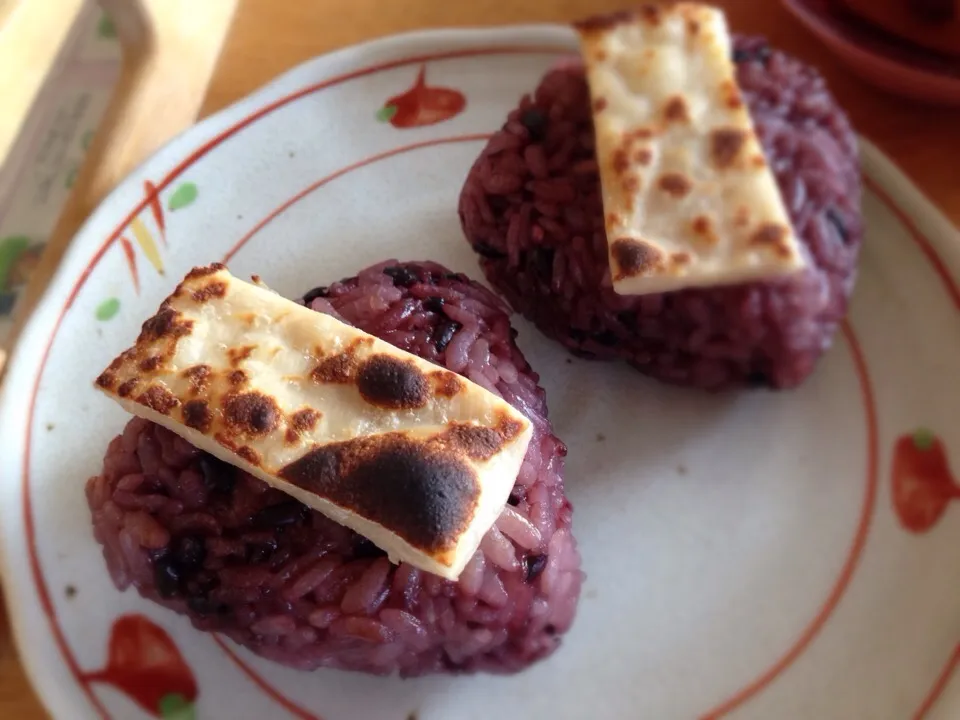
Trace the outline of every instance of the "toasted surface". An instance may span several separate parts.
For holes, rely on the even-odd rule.
[[[612,280],[616,293],[630,295],[665,292],[689,287],[725,285],[792,274],[806,265],[774,176],[765,159],[748,110],[740,96],[731,55],[731,38],[722,12],[697,3],[680,3],[591,19],[578,26],[592,103]]]
[[[222,265],[194,269],[146,322],[134,346],[120,354],[97,379],[96,386],[131,412],[175,431],[196,446],[235,465],[370,539],[396,561],[404,561],[452,580],[456,578],[502,510],[517,477],[532,431],[529,420],[498,396],[472,382],[335,319],[285,299],[263,287],[237,280]]]

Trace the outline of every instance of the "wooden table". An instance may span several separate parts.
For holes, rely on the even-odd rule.
[[[367,39],[426,27],[482,26],[541,21],[567,21],[596,12],[618,9],[630,4],[624,0],[477,0],[466,2],[444,0],[407,0],[391,2],[380,0],[242,0],[202,106],[201,116],[210,114],[244,96],[287,69],[318,54]],[[740,32],[766,34],[774,44],[819,66],[860,131],[891,156],[956,224],[960,225],[960,111],[934,111],[885,95],[863,84],[836,62],[808,32],[799,26],[774,0],[714,0],[727,9],[732,25]],[[36,720],[47,717],[28,684],[13,647],[5,615],[0,614],[0,717],[21,720]]]

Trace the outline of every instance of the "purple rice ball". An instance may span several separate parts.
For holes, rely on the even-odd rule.
[[[489,282],[544,333],[581,357],[625,360],[645,374],[670,383],[714,390],[747,385],[781,389],[798,386],[811,374],[846,313],[855,278],[863,225],[860,207],[861,186],[855,134],[817,72],[785,54],[771,49],[763,39],[738,37],[734,53],[740,85],[811,267],[801,274],[785,280],[639,296],[620,296],[612,289],[587,82],[580,62],[566,62],[547,73],[532,96],[525,96],[498,133],[493,136],[468,174],[458,205],[462,225]]]
[[[552,653],[573,621],[582,582],[580,559],[571,530],[572,509],[562,486],[565,446],[551,431],[543,388],[516,345],[504,304],[487,289],[434,263],[388,263],[369,268],[356,277],[308,293],[303,302],[468,378],[503,397],[533,422],[534,434],[507,506],[456,583],[403,564],[396,566],[374,544],[269,486],[197,449],[173,433],[141,419],[133,419],[108,447],[101,474],[88,480],[86,490],[96,537],[117,588],[135,587],[142,596],[189,617],[197,629],[222,633],[266,658],[300,669],[328,667],[378,674],[422,675],[430,673],[515,672]]]

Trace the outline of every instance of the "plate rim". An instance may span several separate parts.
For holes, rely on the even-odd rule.
[[[46,335],[57,330],[59,308],[70,297],[71,285],[85,279],[79,271],[83,264],[110,246],[107,242],[96,252],[96,241],[102,237],[91,231],[111,218],[118,198],[153,168],[167,166],[189,154],[193,143],[201,144],[233,124],[239,117],[288,95],[287,86],[304,86],[310,73],[315,75],[334,62],[356,59],[363,68],[363,58],[377,52],[402,52],[407,47],[461,47],[484,43],[508,46],[511,40],[519,44],[555,43],[558,52],[564,45],[575,51],[574,35],[569,25],[539,23],[481,28],[439,28],[395,34],[340,48],[304,61],[173,137],[136,167],[97,206],[71,240],[57,268],[34,309],[11,356],[8,371],[0,391],[0,426],[14,427],[12,421],[24,418],[28,403],[17,403],[37,381]],[[54,719],[74,716],[78,688],[57,683],[44,662],[46,650],[28,641],[28,627],[37,623],[31,620],[27,601],[38,597],[38,589],[24,590],[33,571],[28,560],[16,557],[15,547],[22,547],[24,530],[20,509],[24,501],[22,482],[22,459],[4,464],[14,511],[3,511],[0,526],[0,577],[6,585],[5,595],[11,631],[28,678],[42,704]],[[923,233],[944,260],[944,271],[954,285],[960,284],[960,231],[878,147],[860,136],[861,166],[873,168],[875,184],[896,199],[907,220],[931,229]],[[26,427],[0,440],[0,448],[19,448],[30,429]],[[69,661],[61,651],[59,661],[69,669]],[[55,634],[45,624],[41,629],[48,637]],[[43,625],[42,608],[36,617]],[[96,714],[96,704],[86,706]]]

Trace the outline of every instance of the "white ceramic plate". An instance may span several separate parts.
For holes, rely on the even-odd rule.
[[[588,579],[575,626],[554,657],[515,677],[436,677],[406,681],[327,671],[305,674],[274,665],[215,637],[192,631],[187,620],[113,588],[92,535],[83,487],[126,417],[91,389],[91,380],[189,267],[227,257],[238,276],[258,272],[276,289],[290,296],[388,257],[436,260],[478,277],[478,265],[461,236],[455,205],[462,180],[488,134],[564,49],[575,48],[570,31],[555,27],[430,32],[378,41],[312,61],[181,136],[134,173],[91,218],[71,248],[13,359],[3,396],[0,440],[4,585],[19,646],[39,693],[57,719],[147,717],[127,696],[95,675],[106,665],[110,634],[131,645],[144,638],[175,667],[189,667],[199,687],[196,717],[246,719],[273,717],[375,720],[458,720],[500,718],[709,718],[906,720],[960,715],[960,681],[950,677],[960,658],[960,511],[947,504],[955,486],[949,477],[915,477],[913,498],[947,510],[923,532],[908,531],[893,510],[891,473],[897,438],[928,426],[960,471],[960,288],[960,238],[942,216],[870,144],[864,143],[868,232],[851,318],[815,375],[797,392],[710,396],[655,384],[623,366],[575,361],[519,319],[520,344],[544,380],[557,433],[569,443],[567,482]],[[466,110],[430,127],[400,128],[383,121],[385,101],[412,86],[424,66],[427,86],[452,88],[466,96]]]

